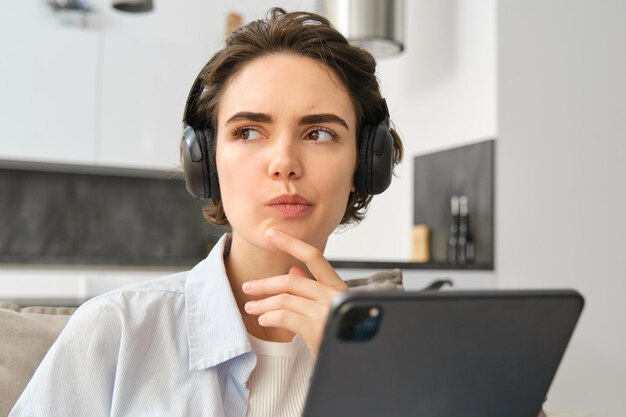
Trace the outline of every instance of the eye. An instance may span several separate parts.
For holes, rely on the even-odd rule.
[[[249,127],[241,127],[233,130],[232,134],[233,138],[244,141],[248,141],[255,140],[261,138],[261,134],[253,128]]]
[[[329,142],[337,140],[337,135],[333,131],[326,129],[320,128],[316,128],[316,129],[309,131],[306,136],[306,140],[309,140],[321,143]]]

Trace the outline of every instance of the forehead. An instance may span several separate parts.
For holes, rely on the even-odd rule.
[[[355,112],[350,96],[341,82],[330,69],[318,61],[302,56],[286,53],[269,55],[258,58],[244,65],[227,83],[218,107],[218,124],[223,124],[231,114],[241,111],[251,111],[267,113],[278,118],[300,117],[305,114],[324,113],[334,113],[345,119],[352,129],[355,122]]]

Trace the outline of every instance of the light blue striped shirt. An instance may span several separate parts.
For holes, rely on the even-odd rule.
[[[246,417],[249,394],[247,383],[256,361],[224,268],[223,253],[228,241],[225,234],[206,258],[190,271],[115,290],[84,303],[74,314],[46,356],[8,417],[88,417],[111,416],[203,416]]]

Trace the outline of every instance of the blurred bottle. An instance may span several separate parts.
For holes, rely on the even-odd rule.
[[[459,225],[457,245],[457,262],[460,264],[472,263],[475,257],[474,250],[474,244],[470,237],[469,222],[469,204],[467,196],[461,196],[459,199]]]
[[[457,260],[459,264],[466,264],[466,251],[468,228],[468,217],[469,211],[468,200],[467,196],[461,196],[459,199],[459,229],[457,245],[458,245],[457,252]]]
[[[448,262],[453,264],[457,264],[458,237],[459,239],[459,222],[460,202],[458,196],[452,196],[450,200],[450,221],[448,243]]]

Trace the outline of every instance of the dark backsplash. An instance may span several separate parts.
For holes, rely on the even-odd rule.
[[[35,171],[15,169],[0,169],[0,263],[150,266],[191,266],[204,257],[224,230],[208,224],[202,217],[200,205],[187,192],[181,179],[146,178]]]
[[[413,224],[426,224],[430,229],[430,243],[431,261],[437,263],[447,263],[447,249],[450,225],[450,196],[467,196],[469,201],[469,230],[475,246],[475,263],[490,268],[494,265],[494,182],[495,140],[485,141],[429,154],[414,157],[414,201]]]

